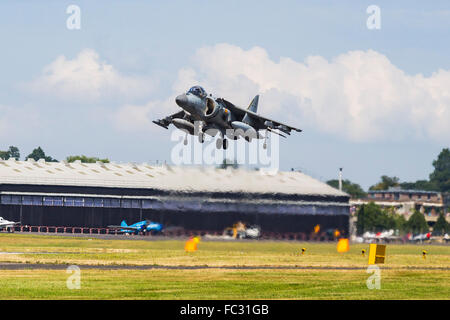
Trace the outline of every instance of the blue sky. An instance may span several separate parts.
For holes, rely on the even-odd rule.
[[[426,179],[440,150],[450,145],[450,132],[445,124],[450,122],[450,58],[450,4],[446,1],[395,1],[226,1],[94,1],[3,1],[0,5],[0,150],[16,144],[24,157],[38,144],[54,158],[62,159],[71,154],[83,154],[109,158],[116,161],[140,161],[170,160],[171,142],[168,132],[152,124],[151,120],[176,110],[174,96],[198,82],[211,91],[241,105],[248,104],[255,94],[261,94],[259,112],[301,127],[305,131],[280,142],[280,169],[298,168],[318,179],[325,180],[337,177],[338,167],[344,167],[344,177],[367,187],[377,182],[381,174],[396,175],[403,181]],[[381,8],[381,30],[368,30],[366,8],[373,3]],[[72,3],[81,8],[81,30],[68,30],[66,9]]]

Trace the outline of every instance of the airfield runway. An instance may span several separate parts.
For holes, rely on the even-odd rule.
[[[212,269],[235,270],[366,270],[368,267],[346,267],[332,266],[334,267],[326,266],[174,266],[152,265],[77,265],[81,269],[112,270],[150,270],[154,269],[167,270],[189,270]],[[70,265],[58,264],[36,264],[14,263],[0,263],[0,270],[19,270],[32,269],[55,270],[65,270]],[[450,267],[406,267],[400,268],[394,268],[397,270],[437,270],[450,271]],[[389,270],[393,268],[383,266],[382,269]]]

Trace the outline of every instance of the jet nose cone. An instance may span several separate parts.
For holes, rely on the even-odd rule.
[[[175,100],[178,106],[182,107],[186,106],[187,102],[187,98],[186,94],[180,94],[182,95],[178,95]]]

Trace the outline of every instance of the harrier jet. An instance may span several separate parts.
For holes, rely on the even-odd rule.
[[[174,114],[159,120],[152,122],[166,129],[171,124],[180,129],[186,131],[186,138],[183,144],[187,144],[187,134],[193,135],[197,135],[200,143],[203,143],[205,134],[213,136],[220,132],[220,136],[216,141],[216,147],[219,148],[227,149],[228,144],[227,138],[235,140],[242,138],[249,142],[253,139],[264,139],[263,147],[267,148],[267,131],[272,132],[286,138],[285,134],[289,135],[292,130],[301,132],[302,130],[287,125],[262,116],[257,113],[259,96],[257,95],[251,102],[247,109],[239,107],[228,101],[222,98],[214,97],[199,86],[194,86],[186,93],[177,96],[175,100],[177,104],[182,110]],[[260,134],[259,130],[265,130],[265,135]]]

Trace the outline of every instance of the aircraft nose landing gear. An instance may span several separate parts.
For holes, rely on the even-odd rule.
[[[198,139],[199,143],[204,143],[205,139],[205,137],[204,133],[201,133],[201,131],[198,135]]]

